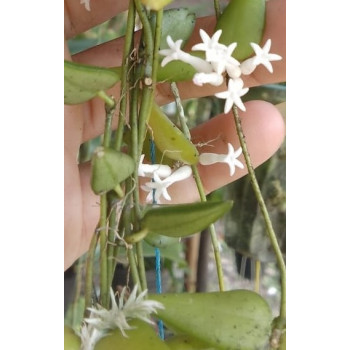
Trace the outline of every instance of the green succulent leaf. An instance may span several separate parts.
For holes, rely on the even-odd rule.
[[[194,338],[187,335],[176,335],[166,340],[166,343],[171,350],[216,350],[216,349]]]
[[[255,52],[250,45],[251,42],[259,44],[263,35],[265,23],[265,6],[266,0],[231,0],[218,20],[215,31],[222,29],[222,33],[218,42],[227,45],[237,41],[237,46],[233,53],[233,57],[239,60],[244,60]]]
[[[201,231],[213,223],[230,210],[233,204],[233,201],[214,202],[204,202],[185,204],[155,206],[145,211],[145,213],[141,221],[141,225],[142,229],[148,231],[150,235],[155,234],[173,237],[184,237]]]
[[[161,248],[165,248],[179,242],[179,239],[175,237],[170,237],[162,235],[156,234],[149,234],[145,237],[145,241],[150,245],[154,247]]]
[[[134,328],[130,330],[126,330],[127,337],[123,336],[119,328],[111,332],[97,343],[94,350],[108,350],[112,349],[135,350],[139,349],[146,350],[169,350],[169,347],[161,340],[152,326],[142,321],[138,320],[133,320],[128,323]]]
[[[235,290],[226,292],[163,294],[151,294],[148,298],[161,302],[166,309],[158,311],[157,316],[171,329],[181,334],[185,334],[218,349],[233,350],[241,350],[264,349],[268,343],[271,329],[272,316],[271,311],[266,301],[258,294],[254,292],[246,290]]]
[[[102,147],[98,147],[95,151],[92,158],[92,167],[91,186],[95,194],[100,194],[113,189],[124,180],[131,175],[135,167],[135,161],[128,155],[109,148]]]
[[[64,326],[64,350],[80,350],[81,344],[81,342],[79,336],[69,327],[65,325]]]
[[[159,106],[153,103],[148,123],[155,143],[160,152],[169,158],[175,160],[188,164],[194,164],[198,163],[199,157],[198,151],[192,142],[186,138],[186,136],[172,123]]]
[[[115,85],[120,79],[120,68],[114,68],[112,69],[87,65],[64,60],[64,103],[69,105],[83,103],[95,97],[99,91],[108,89]]]
[[[168,45],[166,39],[169,34],[174,42],[178,40],[183,40],[182,47],[183,47],[191,35],[193,31],[195,24],[195,14],[189,12],[188,8],[178,8],[174,9],[171,9],[164,11],[163,16],[162,31],[160,43],[160,49],[164,49],[168,48]]]

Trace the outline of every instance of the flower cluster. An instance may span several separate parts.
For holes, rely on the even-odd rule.
[[[154,179],[152,181],[148,182],[141,186],[142,190],[149,192],[146,198],[146,202],[153,202],[160,203],[161,196],[162,197],[170,202],[171,198],[167,190],[173,183],[184,180],[188,178],[192,175],[192,171],[191,166],[185,165],[173,171],[170,167],[166,165],[156,164],[151,164],[153,165],[143,163],[144,155],[142,155],[140,161],[138,169],[138,175],[142,177],[146,177]]]
[[[89,308],[91,313],[89,318],[85,319],[85,323],[81,330],[82,350],[92,350],[99,339],[106,335],[110,330],[119,329],[126,338],[127,336],[125,331],[133,328],[128,324],[128,320],[137,318],[153,325],[150,315],[157,312],[157,309],[164,309],[164,306],[159,302],[151,300],[144,300],[148,290],[143,291],[140,295],[136,296],[138,288],[137,284],[134,288],[127,301],[124,304],[124,299],[126,288],[123,288],[119,300],[119,305],[117,304],[112,288],[110,291],[111,303],[112,305],[110,311],[100,306]]]
[[[154,164],[143,164],[144,155],[142,155],[139,163],[138,172],[138,176],[152,178],[152,181],[148,182],[141,186],[142,190],[149,192],[146,198],[146,202],[150,203],[151,202],[160,203],[160,199],[163,198],[169,202],[171,198],[167,190],[173,183],[187,179],[192,175],[192,170],[190,166],[185,165],[173,171],[168,165]],[[243,169],[244,165],[237,158],[241,155],[242,151],[241,146],[235,151],[232,144],[228,142],[228,154],[204,153],[200,154],[199,159],[199,163],[202,165],[211,165],[217,163],[225,163],[229,166],[230,176],[234,175],[236,166]]]
[[[162,61],[161,66],[165,66],[168,63],[174,60],[180,60],[193,66],[197,72],[193,78],[194,84],[201,86],[207,83],[216,86],[220,85],[224,82],[223,73],[227,73],[229,77],[228,90],[215,94],[216,97],[226,99],[224,112],[228,113],[234,104],[245,112],[245,106],[240,98],[247,93],[249,89],[243,87],[244,85],[241,75],[248,75],[252,73],[258,65],[263,64],[271,74],[274,71],[270,62],[282,59],[282,57],[276,54],[269,53],[271,46],[271,41],[269,38],[262,48],[254,43],[250,43],[255,53],[253,57],[249,58],[241,63],[232,57],[233,52],[238,44],[234,43],[227,46],[218,42],[223,30],[217,30],[211,38],[204,30],[200,29],[200,35],[203,42],[192,46],[193,51],[205,51],[205,59],[194,56],[181,50],[182,40],[173,41],[171,37],[167,35],[167,41],[169,49],[160,50],[159,53],[165,57]]]

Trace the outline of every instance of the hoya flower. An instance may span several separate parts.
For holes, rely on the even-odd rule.
[[[243,111],[247,110],[246,109],[242,101],[241,100],[241,96],[242,96],[247,93],[249,89],[247,88],[243,88],[243,84],[244,84],[242,79],[238,78],[239,79],[230,79],[228,85],[228,90],[223,92],[217,93],[214,95],[219,98],[226,99],[224,111],[225,114],[229,112],[234,104]]]
[[[119,300],[119,306],[117,303],[112,289],[110,290],[111,302],[111,309],[108,310],[100,306],[89,308],[91,313],[90,317],[84,320],[87,324],[82,329],[81,334],[82,342],[87,347],[83,347],[83,350],[93,349],[91,342],[95,343],[102,337],[107,334],[109,330],[119,329],[126,338],[127,336],[124,330],[133,329],[128,323],[128,320],[137,318],[153,325],[150,315],[157,312],[157,309],[164,309],[164,306],[159,302],[151,300],[144,300],[148,290],[143,291],[139,296],[136,296],[138,286],[136,285],[125,304],[124,303],[124,297],[126,288],[123,288]]]
[[[254,43],[250,43],[256,55],[253,59],[254,59],[254,64],[257,65],[261,64],[265,66],[270,73],[273,73],[273,69],[271,63],[269,62],[274,61],[280,60],[283,58],[277,54],[273,54],[269,53],[271,46],[271,39],[268,39],[265,44],[261,49],[259,45],[258,45]]]
[[[172,39],[168,34],[167,38],[167,42],[170,49],[164,49],[159,51],[159,54],[165,56],[161,63],[162,68],[163,67],[170,62],[174,60],[180,60],[191,65],[199,72],[203,72],[208,73],[212,71],[212,67],[209,63],[202,59],[198,57],[193,56],[181,50],[181,47],[183,40],[177,40],[175,43]]]
[[[200,154],[199,159],[200,164],[205,165],[209,165],[214,164],[220,162],[228,164],[228,165],[230,169],[230,176],[233,176],[235,172],[235,167],[238,167],[242,169],[244,168],[244,166],[241,161],[240,162],[237,158],[241,155],[242,151],[241,147],[239,147],[235,152],[231,143],[228,143],[228,152],[227,154],[205,153]]]
[[[227,67],[232,66],[238,67],[240,63],[231,56],[238,43],[233,43],[228,46],[222,44],[218,42],[222,32],[222,30],[216,31],[210,39],[209,35],[202,29],[200,29],[200,35],[202,39],[203,43],[197,44],[192,47],[192,50],[196,50],[205,51],[206,57],[206,61],[211,63],[215,71],[219,74],[221,74],[225,71]]]
[[[181,167],[176,170],[169,176],[165,179],[161,180],[157,174],[154,174],[154,182],[149,182],[142,186],[141,187],[144,191],[148,191],[149,193],[146,198],[146,202],[153,202],[153,191],[154,193],[154,199],[157,203],[162,197],[170,202],[171,198],[167,190],[167,188],[176,182],[181,181],[191,176],[192,170],[190,166],[186,165]]]
[[[140,160],[138,170],[138,176],[144,177],[148,177],[152,178],[156,173],[160,178],[165,178],[171,174],[171,169],[168,165],[158,164],[143,164],[143,160],[145,156],[143,153],[140,158]]]
[[[211,72],[213,73],[196,73],[193,78],[193,83],[199,86],[201,86],[206,83],[208,83],[215,86],[220,86],[223,82],[224,80],[222,75],[215,72]]]
[[[84,4],[85,6],[85,8],[87,11],[91,11],[90,6],[90,0],[80,0],[80,4]]]

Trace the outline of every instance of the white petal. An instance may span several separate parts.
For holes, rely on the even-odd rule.
[[[203,165],[210,165],[218,162],[218,154],[212,153],[201,153],[199,157],[199,163]]]
[[[234,102],[231,98],[227,98],[226,102],[225,103],[224,113],[226,114],[229,113],[230,109],[231,110],[234,103]]]
[[[253,58],[249,58],[241,63],[240,68],[242,72],[242,74],[247,75],[251,74],[255,69],[256,68],[255,59]]]

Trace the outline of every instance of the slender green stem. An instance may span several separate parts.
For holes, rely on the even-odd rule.
[[[111,108],[110,106],[106,104],[105,107],[106,113],[105,126],[103,140],[103,146],[105,147],[109,147],[110,143],[111,135],[111,126],[113,117],[115,110],[115,103]]]
[[[285,264],[282,253],[278,244],[277,238],[273,228],[272,223],[267,210],[258,182],[256,178],[254,170],[247,147],[244,136],[240,118],[238,114],[237,108],[234,104],[233,109],[234,118],[239,139],[242,149],[251,181],[252,187],[265,222],[266,231],[270,241],[275,254],[280,273],[281,283],[281,293],[280,316],[284,320],[286,317],[286,269]]]
[[[135,6],[143,27],[142,29],[143,31],[143,36],[145,43],[145,77],[147,78],[151,78],[152,76],[153,48],[153,38],[151,26],[144,8],[140,0],[134,0]],[[152,83],[148,84],[147,83],[146,81],[146,86],[151,84]]]
[[[100,238],[100,301],[102,306],[106,308],[108,307],[109,299],[108,287],[107,258],[107,194],[102,194],[100,197],[100,218],[99,222]]]
[[[163,14],[163,10],[162,9],[156,12],[156,23],[155,27],[154,44],[153,58],[152,71],[152,80],[153,88],[154,90],[155,86],[157,80],[157,76],[159,61],[159,48],[161,39],[162,29]]]
[[[143,142],[145,137],[146,131],[146,126],[149,116],[151,107],[151,103],[153,100],[153,93],[154,85],[152,72],[153,66],[153,37],[151,25],[143,7],[140,0],[134,0],[137,11],[143,26],[143,38],[145,43],[144,54],[145,64],[143,76],[143,86],[142,90],[141,103],[139,115],[138,130],[138,159],[142,152]]]
[[[261,264],[260,260],[256,260],[255,263],[255,288],[254,288],[256,293],[260,293],[260,278],[261,268]]]
[[[90,246],[87,254],[86,265],[85,287],[85,315],[87,318],[88,314],[88,313],[87,309],[92,306],[92,301],[93,279],[93,274],[94,258],[97,244],[99,236],[99,232],[97,228],[94,234],[90,243]]]
[[[110,208],[114,205],[108,201],[109,213],[110,211],[109,220],[109,226],[107,238],[108,239],[107,246],[107,280],[108,286],[111,286],[113,278],[115,267],[114,245],[111,243],[114,241],[115,231],[117,228],[117,219],[116,208]]]
[[[171,89],[175,98],[175,100],[178,112],[179,112],[179,117],[182,130],[187,138],[190,140],[191,140],[191,135],[188,127],[187,126],[186,120],[183,107],[181,102],[179,92],[177,86],[175,82],[172,82],[171,85]]]
[[[210,224],[209,228],[214,254],[216,265],[220,291],[224,291],[224,277],[221,260],[220,253],[219,244],[218,242],[214,224]],[[182,130],[188,139],[192,139],[191,138],[190,132],[186,123],[184,112],[176,83],[171,83],[171,88],[174,95],[178,110],[181,124]],[[204,188],[200,178],[198,170],[196,165],[192,165],[192,170],[195,180],[200,197],[202,202],[206,202],[207,200]]]
[[[128,75],[130,68],[130,55],[132,51],[133,47],[133,38],[135,22],[135,9],[134,2],[131,0],[129,4],[128,14],[126,26],[126,33],[124,39],[123,61],[121,73],[120,101],[119,117],[118,122],[118,126],[115,137],[114,147],[116,150],[120,150],[122,143],[124,127],[126,118],[127,108],[127,96],[126,92],[128,91]]]
[[[146,290],[147,288],[147,283],[145,266],[144,261],[143,248],[142,241],[138,242],[137,242],[135,246],[136,246],[137,261],[139,274],[140,280],[140,286],[142,291]]]
[[[137,265],[133,249],[131,248],[132,249],[127,249],[127,254],[130,268],[131,274],[133,281],[134,285],[136,285],[136,283],[139,287],[140,289],[141,284],[138,272]]]
[[[219,0],[214,0],[214,6],[216,17],[217,20],[220,16],[221,15],[220,4]]]
[[[77,324],[78,318],[78,305],[81,294],[82,284],[82,276],[83,264],[82,257],[80,257],[76,265],[75,273],[76,277],[75,291],[73,303],[73,308],[72,323],[73,325]]]
[[[216,265],[218,280],[219,284],[219,288],[220,292],[225,290],[224,281],[224,277],[222,265],[221,260],[219,243],[217,237],[215,227],[212,223],[209,227],[209,231],[211,239]],[[206,202],[207,201],[204,188],[201,181],[198,171],[198,170],[196,165],[192,165],[192,170],[196,183],[200,197],[202,202]]]

